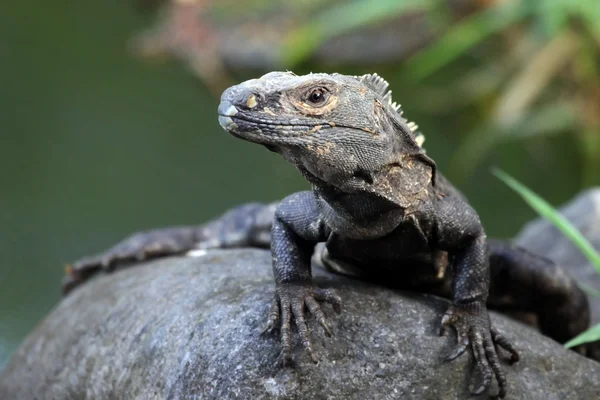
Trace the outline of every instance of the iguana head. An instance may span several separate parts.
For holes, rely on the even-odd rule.
[[[258,79],[249,80],[226,90],[222,95],[218,110],[220,125],[234,136],[263,145],[295,164],[312,183],[330,185],[343,192],[372,191],[382,194],[390,192],[388,197],[398,197],[397,191],[422,191],[433,178],[435,173],[435,164],[421,149],[422,136],[415,133],[416,125],[402,118],[401,107],[392,101],[387,82],[377,75],[349,76],[337,74],[312,74],[298,76],[290,72],[271,72]]]

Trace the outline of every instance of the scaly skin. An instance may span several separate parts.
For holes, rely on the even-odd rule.
[[[472,392],[478,395],[488,390],[494,375],[499,385],[499,397],[505,397],[507,385],[498,354],[498,346],[509,352],[511,361],[517,362],[520,356],[510,342],[491,326],[486,304],[501,309],[534,313],[543,332],[562,342],[584,330],[589,323],[588,299],[561,269],[550,261],[503,242],[488,241],[477,214],[464,197],[437,171],[435,163],[421,148],[422,138],[415,125],[402,118],[400,107],[391,101],[386,82],[376,75],[357,77],[334,74],[314,74],[298,76],[288,72],[274,72],[228,89],[222,94],[218,120],[224,128],[236,137],[265,146],[293,164],[312,185],[312,190],[292,194],[277,204],[241,206],[205,225],[164,229],[135,235],[98,256],[77,261],[70,270],[64,288],[68,292],[98,269],[110,270],[116,266],[132,260],[179,253],[195,248],[254,246],[271,248],[276,288],[264,331],[280,328],[282,348],[280,359],[283,364],[291,362],[291,322],[295,323],[303,346],[313,361],[318,360],[311,344],[305,314],[307,309],[328,334],[331,330],[319,303],[328,302],[340,309],[342,300],[333,290],[313,287],[310,262],[317,244],[324,243],[318,255],[325,266],[335,271],[375,279],[398,282],[398,286],[452,298],[452,304],[442,318],[440,333],[451,327],[457,331],[458,344],[447,360],[453,360],[470,348],[483,381]]]

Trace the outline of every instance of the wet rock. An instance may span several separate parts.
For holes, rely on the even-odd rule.
[[[313,345],[321,361],[314,365],[295,341],[295,367],[281,368],[274,365],[280,348],[276,335],[259,335],[273,291],[270,255],[265,250],[213,250],[198,258],[170,258],[147,263],[94,279],[65,298],[30,335],[12,358],[0,377],[0,399],[308,399],[467,399],[473,358],[466,354],[450,364],[441,361],[454,345],[455,336],[438,337],[436,332],[448,302],[431,296],[397,291],[315,270],[315,281],[319,286],[337,288],[344,301],[343,313],[337,316],[328,305],[324,307],[334,330],[333,338],[323,337],[311,318]],[[531,329],[492,312],[493,323],[521,352],[522,360],[514,366],[504,365],[510,387],[508,399],[600,399],[600,364],[565,349]]]

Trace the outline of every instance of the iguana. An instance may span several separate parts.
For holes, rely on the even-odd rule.
[[[115,266],[137,260],[182,253],[196,248],[271,247],[275,292],[264,330],[280,329],[282,350],[279,359],[284,364],[291,362],[291,325],[293,320],[304,348],[314,362],[317,358],[311,344],[305,312],[309,311],[329,335],[330,328],[319,302],[329,302],[339,311],[342,301],[333,289],[313,287],[311,276],[311,257],[315,256],[321,263],[333,271],[365,278],[378,276],[393,280],[395,286],[451,298],[452,303],[441,319],[441,335],[449,326],[456,330],[458,343],[447,359],[454,360],[470,348],[483,381],[473,391],[474,396],[487,391],[494,375],[499,385],[499,397],[505,397],[507,384],[498,353],[498,346],[509,352],[511,363],[519,360],[518,351],[490,323],[487,306],[507,310],[519,310],[535,313],[542,332],[562,343],[584,330],[589,324],[588,300],[570,277],[551,261],[504,242],[488,240],[478,215],[463,195],[446,180],[422,147],[423,139],[415,124],[404,119],[401,107],[393,101],[386,81],[376,74],[349,76],[338,74],[312,74],[298,76],[290,72],[272,72],[227,89],[222,95],[218,111],[221,126],[236,137],[265,146],[291,162],[312,185],[312,190],[295,193],[277,203],[243,205],[204,225],[161,229],[136,234],[99,255],[77,261],[69,270],[63,288],[66,293],[99,269],[112,270]]]

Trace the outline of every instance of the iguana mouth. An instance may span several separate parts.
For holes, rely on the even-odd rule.
[[[314,122],[306,123],[308,122],[296,123],[284,122],[273,120],[268,120],[254,117],[246,115],[242,115],[238,114],[237,116],[231,117],[222,116],[222,117],[231,119],[235,123],[236,121],[246,123],[244,124],[253,125],[257,127],[285,127],[296,130],[298,128],[304,128],[309,129],[315,126],[322,125]],[[227,120],[226,123],[230,123]]]
[[[268,133],[288,135],[301,134],[312,130],[317,126],[321,126],[318,121],[303,120],[289,121],[283,121],[264,118],[254,112],[250,115],[232,105],[231,102],[225,100],[220,103],[218,110],[220,125],[226,130],[233,134],[241,135],[246,134],[264,134],[271,137]],[[330,126],[328,123],[324,126]]]
[[[239,138],[255,142],[282,142],[285,137],[289,138],[308,134],[312,134],[325,129],[338,128],[350,129],[365,132],[371,135],[379,135],[375,130],[364,127],[356,127],[325,120],[316,120],[312,118],[299,118],[297,117],[284,120],[271,119],[272,115],[268,113],[264,113],[254,110],[250,112],[236,107],[229,100],[222,100],[218,108],[218,119],[221,126],[230,133]]]
[[[266,122],[238,115],[233,117],[219,115],[219,122],[223,128],[231,134],[237,137],[254,142],[269,143],[275,142],[280,143],[286,141],[286,138],[290,139],[314,132],[315,125],[303,124],[305,125],[284,123],[273,121]]]

